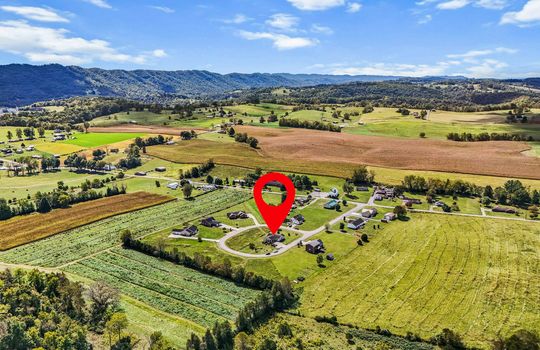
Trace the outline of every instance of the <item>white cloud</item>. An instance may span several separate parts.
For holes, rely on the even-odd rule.
[[[168,56],[165,50],[161,49],[157,49],[152,51],[152,54],[154,57],[161,58]]]
[[[351,13],[355,13],[360,11],[362,7],[362,4],[356,2],[352,2],[347,4],[347,12]]]
[[[1,6],[0,8],[4,11],[14,13],[28,19],[45,22],[69,22],[69,20],[61,16],[53,10],[38,7],[22,6]]]
[[[535,22],[540,22],[540,0],[529,0],[520,11],[512,12],[508,12],[503,15],[500,22],[502,24],[506,24],[529,25]]]
[[[310,38],[300,37],[291,37],[287,35],[267,32],[256,32],[240,31],[239,34],[241,37],[247,40],[259,40],[264,39],[272,41],[275,48],[279,50],[288,50],[307,47],[313,46],[318,44],[318,40]]]
[[[479,57],[484,56],[500,53],[505,54],[513,54],[518,52],[518,50],[510,48],[503,47],[499,47],[494,49],[478,50],[473,50],[460,54],[450,54],[446,56],[449,58],[456,58],[471,59]]]
[[[507,6],[507,0],[450,0],[441,2],[436,5],[437,8],[443,10],[453,10],[460,9],[469,5],[473,5],[481,8],[498,10],[503,8]],[[415,4],[419,5],[425,5],[435,2],[433,1],[423,1]]]
[[[336,7],[345,5],[345,0],[288,0],[289,3],[301,10],[310,11],[318,11],[325,10]]]
[[[175,13],[175,10],[171,8],[163,6],[148,6],[151,8],[165,13],[170,14]]]
[[[92,4],[98,7],[103,8],[110,9],[113,7],[104,0],[82,0],[84,1]]]
[[[296,17],[289,14],[279,13],[271,16],[266,22],[266,24],[274,28],[287,31],[290,31],[295,29],[299,22],[299,18]]]
[[[248,17],[242,14],[236,14],[232,19],[228,19],[222,21],[225,23],[228,24],[241,24],[246,22],[250,20]]]
[[[488,9],[500,10],[507,6],[507,1],[505,0],[477,0],[475,4],[477,6],[482,7]]]
[[[468,75],[477,78],[489,78],[496,77],[500,74],[500,70],[509,66],[507,63],[492,59],[484,59],[480,64],[466,68],[469,73]]]
[[[418,20],[419,25],[420,24],[424,24],[428,23],[432,21],[432,15],[428,14],[424,16]]]
[[[359,67],[346,67],[333,69],[331,74],[344,75],[373,75],[396,76],[418,77],[444,75],[447,69],[447,65],[443,63],[434,65],[416,64],[398,64],[377,63]]]
[[[438,9],[447,10],[453,10],[462,8],[470,4],[470,0],[449,0],[451,1],[446,1],[438,4],[437,7]]]
[[[121,53],[108,42],[103,40],[95,39],[90,40],[70,35],[69,31],[65,29],[59,29],[36,26],[33,26],[24,21],[2,21],[0,24],[0,51],[3,51],[22,56],[32,62],[49,63],[76,64],[90,63],[96,61],[144,64],[149,56],[145,55],[133,55]],[[153,52],[159,54],[165,53],[158,50]]]
[[[334,33],[334,31],[329,27],[316,24],[313,24],[311,28],[311,31],[315,33],[330,35]]]

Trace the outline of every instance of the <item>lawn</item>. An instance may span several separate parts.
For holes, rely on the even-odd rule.
[[[540,244],[540,226],[536,223],[510,222],[480,218],[454,217],[445,215],[423,214],[410,214],[411,220],[407,222],[396,221],[375,231],[369,225],[365,230],[370,235],[370,242],[354,250],[337,264],[330,267],[317,278],[306,280],[301,300],[301,312],[307,316],[326,315],[335,315],[339,321],[369,328],[378,326],[403,335],[410,330],[425,338],[438,334],[444,328],[449,328],[461,334],[469,345],[487,348],[490,340],[495,339],[499,333],[506,336],[518,329],[540,331],[540,305],[537,301],[537,287],[540,283],[538,264]]]
[[[227,240],[226,245],[234,250],[247,253],[260,254],[271,252],[277,248],[267,244],[263,244],[264,238],[271,232],[266,228],[253,228],[239,234]],[[285,230],[281,230],[280,234],[282,234],[285,238],[283,244],[287,244],[300,237],[300,234],[292,231]],[[249,248],[252,243],[254,249]]]
[[[302,230],[307,230],[307,231],[319,228],[338,216],[342,214],[342,211],[345,211],[347,207],[341,206],[341,211],[332,210],[328,209],[324,209],[324,205],[330,200],[327,199],[320,199],[311,202],[308,206],[291,210],[289,217],[294,216],[298,214],[302,214],[305,218],[306,222],[301,225],[298,228]]]
[[[73,145],[90,148],[95,147],[116,143],[124,141],[138,137],[142,137],[147,134],[141,133],[82,133],[80,134],[76,134],[73,139],[66,140],[61,142],[61,143]]]
[[[248,198],[246,194],[239,191],[221,190],[205,194],[189,201],[181,200],[160,205],[125,214],[119,215],[78,228],[23,246],[15,248],[0,254],[0,261],[38,266],[56,267],[107,249],[120,244],[120,234],[125,229],[129,229],[136,238],[179,225],[187,221],[193,220],[244,201]]]
[[[36,213],[24,216],[18,216],[8,220],[0,221],[0,251],[4,251],[8,249],[39,240],[48,237],[110,217],[121,214],[164,203],[173,199],[170,197],[162,196],[145,192],[138,192],[129,194],[120,195],[98,199],[74,205],[66,209],[57,209],[45,214]]]

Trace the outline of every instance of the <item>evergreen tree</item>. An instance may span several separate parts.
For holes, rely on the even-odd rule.
[[[37,211],[41,213],[47,213],[51,211],[52,209],[48,199],[45,197],[43,197],[39,202],[38,206]]]

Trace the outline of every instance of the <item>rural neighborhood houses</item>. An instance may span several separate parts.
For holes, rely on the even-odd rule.
[[[242,219],[246,219],[249,217],[248,214],[243,211],[235,211],[237,212],[233,212],[227,213],[227,217],[232,220]]]
[[[324,245],[322,240],[318,239],[319,240],[308,241],[310,242],[305,243],[305,248],[308,253],[314,254],[318,254],[324,252]]]
[[[362,218],[360,217],[353,220],[348,223],[347,227],[354,230],[357,230],[364,227],[365,225],[365,220]]]
[[[292,224],[296,226],[301,225],[305,222],[305,219],[303,215],[301,214],[299,214],[294,216],[290,219],[291,223]]]
[[[179,229],[173,229],[172,232],[172,236],[191,237],[195,236],[198,232],[198,228],[196,226],[192,225]]]
[[[222,224],[220,222],[214,219],[214,217],[208,217],[201,220],[201,225],[208,227],[218,227]]]

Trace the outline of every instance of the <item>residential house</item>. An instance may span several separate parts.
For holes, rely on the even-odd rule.
[[[302,214],[298,214],[291,218],[291,220],[290,220],[293,225],[300,225],[304,223],[305,221],[305,219],[303,215]]]
[[[368,192],[369,190],[369,188],[364,186],[357,186],[356,189],[357,191],[364,192]]]
[[[318,254],[324,252],[324,245],[322,240],[318,239],[319,240],[314,240],[306,243],[305,246],[306,251],[309,253],[314,254]]]
[[[514,214],[518,211],[512,208],[508,208],[497,206],[492,209],[492,212],[496,212],[503,213]]]
[[[168,188],[172,190],[177,190],[180,186],[181,185],[177,182],[172,182],[167,185],[167,189]]]
[[[178,229],[173,229],[172,231],[172,235],[175,236],[191,237],[197,235],[198,232],[198,228],[195,226],[193,225]]]
[[[221,223],[218,221],[213,218],[215,217],[208,217],[201,220],[201,225],[208,227],[219,227]]]
[[[378,212],[376,208],[370,208],[368,209],[363,209],[361,213],[362,216],[366,218],[372,218],[376,216]]]
[[[360,217],[348,223],[347,227],[351,229],[356,230],[363,228],[365,225],[365,220],[362,218]]]
[[[208,192],[213,191],[217,189],[217,186],[212,184],[207,184],[202,187],[203,191],[204,191]]]
[[[336,198],[336,200],[339,196],[339,192],[337,188],[332,188],[328,194],[328,197],[331,198]]]
[[[227,213],[227,217],[232,220],[241,219],[246,219],[249,217],[248,214],[242,211],[236,211],[238,212],[233,212]]]
[[[269,234],[263,239],[263,243],[272,245],[276,243],[281,243],[285,241],[285,237],[283,235],[279,234]]]
[[[156,167],[155,170],[157,172],[165,172],[166,170],[166,168],[164,167]]]
[[[334,200],[332,200],[328,202],[324,205],[325,210],[326,209],[334,210],[338,204],[338,201]]]
[[[390,213],[386,213],[381,221],[384,222],[388,223],[389,222],[397,219],[397,215],[395,213],[391,212]]]
[[[135,172],[135,175],[138,176],[146,176],[147,174],[146,172],[142,171],[139,171]]]

